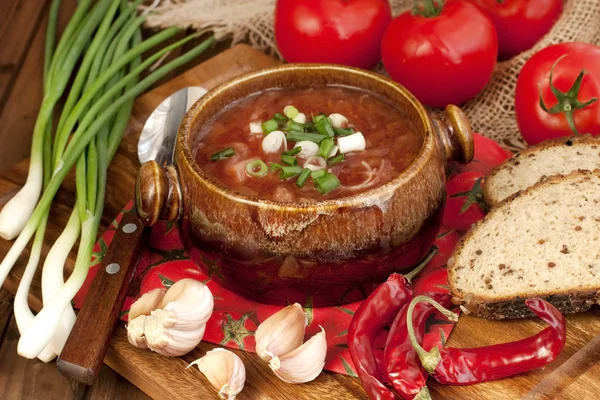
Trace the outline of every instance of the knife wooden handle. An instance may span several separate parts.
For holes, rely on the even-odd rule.
[[[67,377],[89,385],[93,384],[101,366],[109,345],[115,323],[118,319],[134,272],[141,253],[145,230],[137,215],[134,206],[130,211],[125,214],[104,257],[99,270],[86,296],[73,328],[57,361],[58,371]]]

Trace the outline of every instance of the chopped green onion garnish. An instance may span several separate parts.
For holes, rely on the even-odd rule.
[[[211,161],[215,161],[227,158],[232,156],[235,155],[235,151],[231,146],[213,154],[210,159]]]
[[[296,142],[301,141],[310,141],[319,144],[320,142],[328,137],[324,135],[313,133],[298,132],[294,131],[290,131],[287,136],[287,140]]]
[[[278,129],[279,127],[278,123],[275,119],[271,119],[271,120],[266,121],[261,124],[261,127],[264,134],[268,134]]]
[[[302,170],[303,169],[299,166],[282,166],[281,171],[279,175],[280,179],[285,179],[301,174]]]
[[[328,138],[326,139],[325,139],[321,142],[320,147],[318,151],[315,155],[327,159],[330,152],[334,145],[334,143],[332,139]]]
[[[345,129],[343,128],[333,128],[334,131],[337,136],[348,136],[353,134],[356,133],[354,129],[350,128]]]
[[[291,119],[293,119],[297,117],[299,113],[299,112],[294,106],[290,105],[288,105],[283,109],[285,116],[286,116]]]
[[[281,157],[282,162],[289,165],[297,165],[297,161],[295,157],[290,155],[282,154]]]
[[[304,130],[304,124],[301,124],[294,121],[290,119],[290,120],[287,121],[284,127],[285,130],[289,132],[294,131],[303,132]]]
[[[324,117],[317,122],[315,123],[315,127],[318,133],[332,137],[336,134],[335,133],[328,118]]]
[[[314,124],[312,121],[307,121],[304,125],[304,131],[306,132],[315,133],[316,131]]]
[[[298,175],[302,172],[302,168],[299,166],[286,166],[275,163],[271,163],[271,170],[276,171],[274,170],[278,170],[282,171],[279,174],[280,179],[285,179]]]
[[[251,176],[254,177],[264,177],[268,172],[268,168],[266,164],[261,160],[254,160],[249,162],[248,162],[245,167],[246,173]]]
[[[314,124],[316,124],[323,119],[327,117],[323,114],[320,114],[316,116],[313,116],[313,120]]]
[[[338,154],[338,155],[328,160],[328,166],[331,166],[344,161],[345,159],[345,154]]]
[[[273,119],[277,121],[280,125],[282,125],[286,123],[288,119],[287,117],[280,113],[275,113],[273,117]]]
[[[326,175],[327,173],[326,169],[319,169],[321,170],[316,170],[311,172],[311,176],[313,180],[320,178]]]
[[[302,151],[302,147],[300,146],[296,147],[295,147],[282,153],[284,155],[294,156],[301,152]]]
[[[308,168],[304,168],[302,171],[295,184],[299,187],[302,188],[304,185],[306,181],[311,174],[311,170]]]
[[[326,173],[325,175],[321,177],[314,180],[316,189],[322,194],[326,194],[330,192],[339,186],[340,182],[336,176],[330,173]]]

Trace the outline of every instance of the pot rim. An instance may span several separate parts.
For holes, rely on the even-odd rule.
[[[343,207],[352,207],[377,204],[381,201],[390,198],[402,185],[413,177],[424,167],[428,160],[427,153],[434,150],[435,144],[433,128],[429,114],[421,103],[403,86],[385,77],[372,72],[352,67],[332,64],[285,64],[247,73],[220,84],[201,97],[188,111],[183,120],[178,133],[175,154],[178,161],[177,152],[182,154],[182,160],[186,162],[198,180],[202,182],[206,188],[228,199],[266,209],[283,210],[287,212],[299,212],[333,210]],[[239,84],[269,75],[277,75],[291,71],[314,70],[325,70],[337,73],[361,76],[376,81],[378,85],[385,85],[400,93],[417,112],[423,125],[424,131],[423,143],[419,152],[411,164],[393,179],[385,184],[360,193],[335,199],[324,200],[307,203],[298,203],[281,202],[244,195],[226,187],[207,176],[196,162],[188,142],[189,137],[193,134],[192,128],[197,117],[208,103],[226,91],[232,90]]]

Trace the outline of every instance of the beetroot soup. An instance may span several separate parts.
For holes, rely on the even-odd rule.
[[[385,184],[393,179],[413,162],[422,147],[423,139],[400,110],[374,93],[347,87],[329,86],[307,89],[273,89],[258,93],[236,102],[224,109],[199,130],[195,151],[196,162],[211,179],[232,190],[249,196],[282,202],[310,202],[351,196]]]

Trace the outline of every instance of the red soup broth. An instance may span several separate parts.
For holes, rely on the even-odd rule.
[[[423,137],[403,113],[387,100],[372,92],[343,86],[328,86],[306,89],[270,89],[250,96],[233,103],[221,111],[207,123],[198,129],[195,151],[195,160],[209,178],[236,192],[253,197],[281,202],[314,202],[352,196],[385,184],[395,178],[415,160],[423,144]],[[310,121],[312,116],[321,114],[328,115],[335,113],[341,114],[349,120],[346,126],[362,133],[366,142],[365,150],[346,153],[345,160],[326,168],[328,172],[336,176],[341,184],[325,195],[318,191],[310,176],[301,188],[296,185],[298,175],[287,179],[280,179],[278,170],[270,170],[262,177],[251,177],[246,171],[246,163],[260,158],[268,167],[273,163],[282,164],[281,155],[285,148],[275,153],[264,153],[262,146],[265,133],[250,133],[250,122],[261,123],[272,118],[275,113],[283,113],[284,107],[292,105]],[[227,158],[211,161],[211,155],[231,146],[236,154]],[[293,149],[295,142],[287,141],[287,149]],[[305,159],[297,158],[298,165],[303,166]]]

